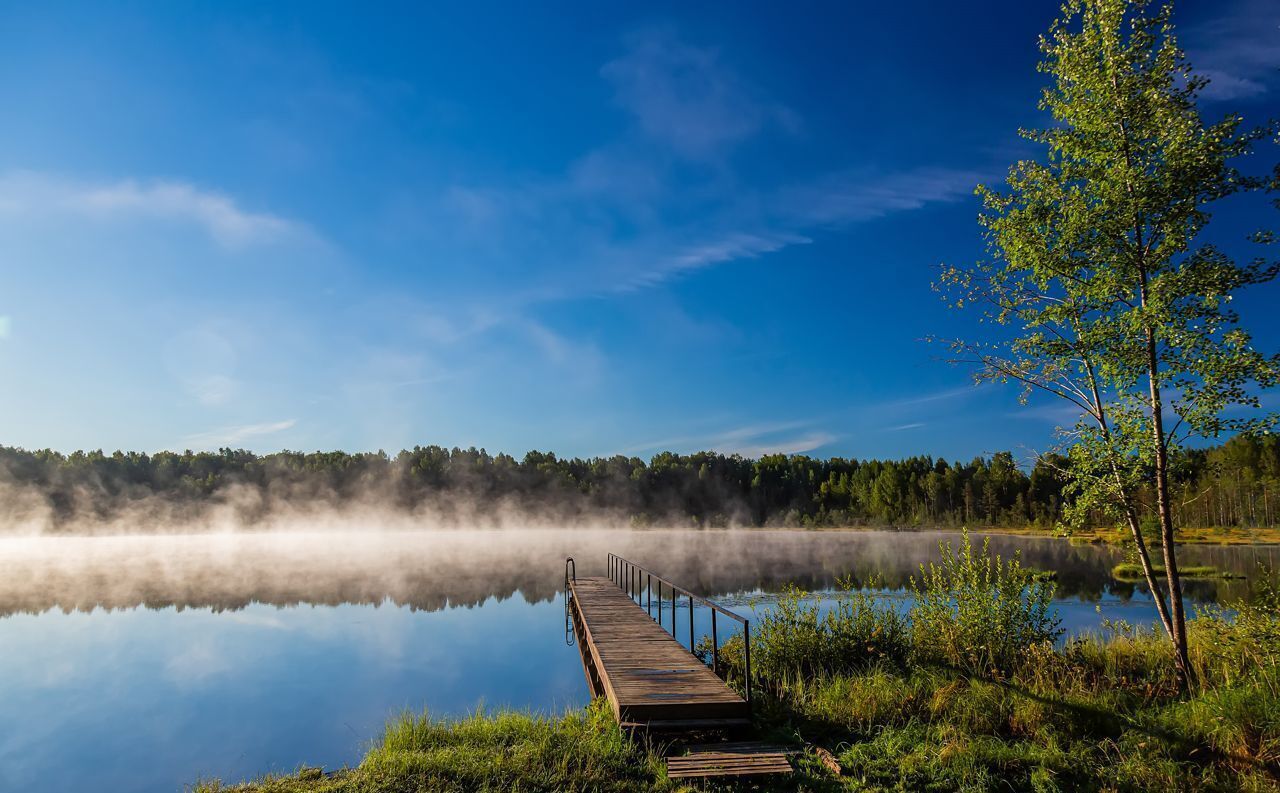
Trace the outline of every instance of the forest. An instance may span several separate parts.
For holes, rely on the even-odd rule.
[[[213,452],[60,452],[0,447],[0,530],[80,531],[97,523],[137,521],[137,531],[160,521],[181,524],[220,510],[247,526],[287,513],[371,507],[411,516],[428,516],[441,525],[490,525],[513,520],[562,525],[839,527],[844,526],[981,526],[1054,528],[1071,496],[1069,460],[1051,453],[1024,467],[1007,451],[961,463],[925,456],[895,460],[819,459],[801,455],[767,455],[755,460],[712,452],[657,454],[647,461],[634,457],[565,458],[533,450],[520,459],[483,450],[421,446],[395,454],[285,451],[263,455],[229,448]],[[1182,528],[1275,526],[1280,517],[1280,437],[1235,437],[1216,447],[1181,450],[1173,461],[1176,519]]]

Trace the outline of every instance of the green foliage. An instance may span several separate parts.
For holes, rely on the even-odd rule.
[[[1113,635],[1078,639],[1058,648],[1043,643],[1029,647],[1007,675],[992,681],[952,667],[877,667],[843,675],[794,680],[780,688],[774,708],[834,750],[843,768],[842,782],[848,790],[1104,790],[1163,791],[1171,790],[1272,791],[1280,784],[1280,669],[1272,665],[1232,678],[1219,668],[1244,669],[1270,639],[1246,618],[1238,623],[1224,614],[1209,632],[1193,620],[1192,648],[1203,669],[1200,686],[1188,696],[1179,694],[1172,645],[1156,632],[1117,624]],[[1255,618],[1273,621],[1278,618],[1263,605]]]
[[[1238,291],[1276,279],[1280,264],[1261,255],[1243,266],[1203,237],[1213,203],[1240,193],[1265,190],[1269,183],[1239,170],[1267,129],[1245,130],[1236,114],[1210,124],[1202,119],[1196,95],[1208,82],[1191,70],[1174,36],[1171,5],[1152,11],[1147,0],[1070,0],[1041,43],[1041,70],[1052,78],[1039,103],[1055,123],[1020,134],[1043,147],[1043,160],[1022,160],[1010,169],[1005,192],[979,186],[989,258],[969,269],[944,270],[942,284],[953,291],[957,306],[979,303],[990,321],[1008,328],[994,343],[953,343],[959,359],[976,365],[977,379],[1022,384],[1024,400],[1033,392],[1050,394],[1072,405],[1079,419],[1062,433],[1070,461],[1065,524],[1078,528],[1097,520],[1128,526],[1140,558],[1150,557],[1141,530],[1140,491],[1153,492],[1166,566],[1166,591],[1152,590],[1159,617],[1176,648],[1184,684],[1189,676],[1184,613],[1175,557],[1170,455],[1190,439],[1270,432],[1280,415],[1262,411],[1259,392],[1280,383],[1280,356],[1257,352],[1230,303]],[[1275,243],[1275,233],[1261,229],[1249,238],[1262,247]]]
[[[809,676],[820,673],[840,673],[881,664],[902,665],[907,661],[909,638],[905,619],[891,607],[878,600],[873,592],[843,586],[843,592],[831,599],[811,594],[792,586],[779,597],[775,607],[756,619],[752,639],[753,672],[768,680]]]
[[[927,662],[947,664],[977,674],[1008,674],[1028,648],[1038,644],[1054,642],[1061,634],[1058,617],[1051,603],[1056,584],[1036,577],[1033,572],[1023,567],[1018,554],[1008,560],[991,554],[987,538],[977,554],[966,531],[958,553],[949,542],[941,545],[942,561],[921,568],[921,580],[912,579],[911,586],[916,599],[910,614],[912,640],[918,657]]]
[[[1257,674],[1280,670],[1280,575],[1277,571],[1261,568],[1251,582],[1252,594],[1249,599],[1231,604],[1229,609],[1218,606],[1204,606],[1191,626],[1199,648],[1196,660],[1201,676],[1214,676],[1214,681],[1226,685],[1249,679]],[[1271,684],[1275,685],[1275,677],[1266,677]]]
[[[1122,491],[1148,481],[1161,444],[1175,447],[1182,431],[1204,437],[1264,431],[1275,425],[1275,415],[1234,412],[1230,407],[1260,407],[1256,389],[1276,384],[1280,359],[1256,352],[1230,304],[1236,291],[1275,279],[1280,266],[1261,259],[1240,266],[1199,236],[1210,220],[1209,205],[1233,194],[1264,189],[1265,182],[1242,173],[1238,167],[1267,130],[1243,130],[1239,115],[1206,124],[1195,98],[1207,81],[1191,71],[1175,39],[1168,6],[1152,12],[1143,0],[1074,0],[1041,43],[1044,71],[1053,78],[1040,103],[1056,123],[1021,134],[1045,148],[1044,161],[1023,160],[1011,168],[1005,193],[979,186],[990,259],[967,270],[947,269],[942,280],[960,303],[982,305],[991,320],[1016,330],[1009,343],[959,346],[980,365],[979,377],[1022,382],[1027,391],[1050,392],[1074,404],[1085,419],[1070,434],[1077,507],[1114,512],[1124,499]],[[1179,421],[1174,431],[1155,432],[1152,400],[1161,389],[1175,389],[1179,396],[1168,406]],[[1267,246],[1273,235],[1259,234],[1252,239]]]

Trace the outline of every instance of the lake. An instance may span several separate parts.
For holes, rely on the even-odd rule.
[[[841,577],[876,581],[886,597],[907,604],[903,588],[920,563],[937,558],[939,541],[958,539],[956,532],[830,531],[530,530],[521,531],[343,532],[0,539],[0,790],[178,791],[201,777],[234,781],[305,764],[330,768],[357,762],[389,716],[407,709],[445,715],[506,706],[554,713],[587,703],[588,695],[576,649],[566,642],[562,593],[565,556],[575,556],[579,576],[604,574],[607,553],[615,552],[744,613],[769,608],[769,596],[791,581],[811,591],[830,590]],[[1143,587],[1112,580],[1111,567],[1126,559],[1122,550],[1055,539],[994,535],[992,548],[1006,556],[1020,550],[1025,565],[1058,571],[1058,603],[1064,626],[1073,634],[1095,629],[1104,618],[1152,623],[1156,615]],[[1180,548],[1182,564],[1207,564],[1245,576],[1280,561],[1277,546]],[[1228,601],[1248,595],[1248,581],[1187,581],[1188,605]]]

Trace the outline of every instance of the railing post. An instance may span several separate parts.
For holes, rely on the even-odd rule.
[[[662,598],[661,600],[662,587],[661,578],[659,578],[658,589],[657,587],[658,599],[657,621],[660,627],[662,626]]]
[[[745,666],[745,683],[746,699],[749,713],[750,713],[752,700],[752,691],[750,653],[750,628],[749,621],[745,621],[743,629]]]
[[[695,632],[694,627],[694,598],[691,592],[689,595],[689,649],[692,654],[694,651]]]
[[[712,664],[714,673],[719,675],[718,666],[718,655],[717,618],[717,609],[711,608],[711,636],[713,641]]]
[[[646,591],[647,598],[646,613],[652,618],[652,574],[648,574],[647,578]]]

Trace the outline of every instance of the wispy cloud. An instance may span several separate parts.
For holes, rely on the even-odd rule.
[[[1214,19],[1210,22],[1189,28],[1183,39],[1191,60],[1199,73],[1209,78],[1210,82],[1202,94],[1203,98],[1214,101],[1247,99],[1267,93],[1280,75],[1280,13],[1274,0],[1239,0],[1233,3],[1223,3],[1213,7]]]
[[[1243,77],[1219,70],[1207,69],[1200,72],[1203,76],[1207,77],[1210,81],[1202,91],[1201,96],[1209,100],[1220,101],[1251,97],[1259,95],[1267,92],[1267,86],[1258,80]]]
[[[750,459],[772,454],[800,454],[830,444],[839,438],[836,434],[810,427],[809,422],[787,421],[752,424],[703,434],[676,437],[634,445],[620,452],[627,455],[645,452],[673,451],[679,452],[712,451],[727,455],[736,454]]]
[[[778,251],[790,245],[807,244],[811,240],[801,235],[783,232],[750,233],[746,232],[731,232],[720,238],[696,244],[655,262],[632,273],[629,280],[623,280],[613,291],[626,292],[657,285],[697,270],[736,260],[752,259]]]
[[[232,426],[186,436],[182,442],[191,449],[209,449],[235,446],[251,440],[285,431],[297,425],[295,418],[280,421]]]
[[[628,36],[626,53],[602,67],[601,74],[614,86],[616,102],[636,119],[642,133],[690,159],[721,158],[728,148],[771,126],[793,131],[800,123],[795,113],[782,104],[767,99],[724,62],[718,49],[691,45],[670,30],[647,29]]]
[[[227,404],[239,390],[239,383],[234,376],[238,355],[234,344],[215,327],[203,326],[184,330],[166,342],[163,357],[166,368],[186,392],[204,406],[211,407]]]
[[[224,247],[233,248],[307,238],[313,235],[303,224],[266,212],[248,210],[228,195],[181,181],[141,181],[128,179],[107,183],[92,183],[65,179],[41,173],[20,172],[0,176],[0,215],[35,217],[52,214],[71,215],[100,220],[148,220],[192,224]]]
[[[890,400],[886,404],[886,406],[897,407],[907,407],[943,401],[966,399],[983,392],[985,386],[972,384],[965,386],[942,389],[926,393],[908,396]]]
[[[1011,417],[1046,422],[1058,427],[1072,427],[1084,414],[1080,409],[1074,406],[1059,402],[1024,406],[1008,413]]]
[[[893,213],[920,209],[929,204],[952,202],[971,195],[975,185],[990,175],[976,170],[938,167],[919,167],[899,172],[849,171],[827,175],[810,182],[783,189],[776,200],[782,216],[796,224],[825,226],[863,222],[883,217]]]
[[[388,223],[408,234],[432,234],[433,249],[475,268],[512,273],[500,287],[509,292],[523,287],[528,302],[547,302],[630,292],[660,286],[718,266],[759,258],[814,241],[817,233],[966,198],[976,184],[994,174],[939,164],[896,170],[875,167],[835,169],[779,178],[777,171],[755,172],[728,155],[741,144],[779,132],[778,147],[785,147],[801,123],[794,112],[750,83],[717,49],[689,43],[670,29],[641,31],[624,41],[624,52],[600,69],[633,125],[570,159],[562,171],[539,178],[525,176],[488,183],[456,183],[443,187],[436,202],[406,200],[397,204]],[[535,258],[547,263],[536,272],[512,269],[512,263]]]
[[[758,458],[766,455],[777,454],[789,455],[805,453],[829,444],[838,439],[836,435],[820,431],[815,431],[795,436],[749,443],[731,443],[712,445],[711,450],[726,454],[737,454],[746,458]]]
[[[894,426],[886,427],[886,431],[894,432],[910,430],[924,427],[926,423],[920,422],[914,422]]]

